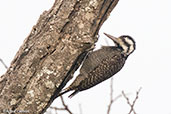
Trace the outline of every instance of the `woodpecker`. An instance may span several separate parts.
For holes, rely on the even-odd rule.
[[[115,46],[102,46],[102,48],[98,50],[90,52],[85,59],[80,69],[80,73],[73,82],[70,86],[60,92],[58,96],[62,95],[65,93],[73,90],[74,92],[68,97],[71,97],[78,93],[79,92],[90,88],[106,80],[114,75],[122,69],[125,63],[125,62],[130,54],[133,53],[136,47],[135,42],[133,38],[127,35],[123,35],[117,38],[113,36],[106,33],[103,33],[114,42]]]

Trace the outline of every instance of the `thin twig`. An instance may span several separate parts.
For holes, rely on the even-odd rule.
[[[57,114],[57,111],[66,111],[70,114],[73,114],[68,107],[64,101],[63,97],[61,96],[60,96],[63,107],[63,108],[54,107],[50,106],[50,108],[55,110],[56,112],[56,114]]]
[[[111,78],[110,89],[110,102],[108,106],[107,114],[109,114],[111,109],[111,107],[113,103],[113,77]]]
[[[131,108],[129,113],[127,114],[131,114],[132,111],[134,114],[136,114],[136,113],[132,105],[129,100],[129,99],[125,94],[123,90],[122,93],[124,97],[127,101],[127,103]]]
[[[59,108],[50,106],[49,108],[55,110],[55,114],[57,114],[59,113],[56,111],[61,110],[64,111],[62,110],[66,111],[65,110],[64,108]]]
[[[111,109],[112,105],[115,101],[121,97],[122,97],[122,94],[121,94],[117,96],[113,99],[113,77],[111,78],[110,91],[110,102],[108,106],[107,114],[110,114]]]
[[[63,98],[64,97],[60,96],[62,104],[67,112],[70,114],[73,114],[65,103]]]
[[[132,111],[134,114],[136,114],[135,110],[134,109],[135,102],[137,101],[141,88],[136,92],[136,96],[132,104],[130,103],[129,99],[124,92],[123,90],[122,93],[122,94],[127,101],[127,103],[131,108],[128,114],[131,114]]]
[[[7,70],[8,68],[4,61],[0,58],[0,61]]]
[[[113,103],[114,102],[120,98],[121,96],[122,98],[122,94],[121,94],[117,96],[113,99]]]

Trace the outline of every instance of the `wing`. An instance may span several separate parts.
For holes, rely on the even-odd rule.
[[[88,77],[84,77],[85,79],[81,81],[80,85],[78,86],[78,90],[80,91],[85,90],[97,85],[98,84],[106,80],[114,75],[121,70],[125,63],[126,58],[124,58],[120,52],[116,51],[115,52],[117,53],[112,54],[114,55],[110,57],[106,59],[105,59],[92,71],[86,76]]]
[[[115,53],[116,48],[114,46],[108,47],[110,46],[105,47],[105,46],[100,49],[89,53],[84,61],[82,66],[80,70],[80,74],[86,75],[99,65],[103,60],[111,56]]]

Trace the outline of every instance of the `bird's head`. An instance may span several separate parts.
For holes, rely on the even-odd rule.
[[[135,42],[133,38],[127,35],[123,35],[117,38],[113,36],[106,33],[104,33],[106,36],[113,40],[113,41],[117,47],[121,49],[124,53],[125,54],[128,56],[129,55],[134,51],[136,47]]]

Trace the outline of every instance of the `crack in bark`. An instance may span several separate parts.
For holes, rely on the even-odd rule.
[[[33,74],[26,83],[23,89],[24,91],[22,92],[24,92],[20,98],[19,97],[20,100],[15,104],[17,105],[12,106],[12,110],[15,111],[18,107],[23,99],[27,93],[27,88],[29,84],[32,80],[32,79],[34,76],[36,72],[35,70]]]
[[[34,77],[37,72],[37,70],[35,70],[32,75],[32,77],[31,75],[28,81],[27,81],[23,89],[24,91],[24,92],[17,104],[13,106],[12,110],[14,110],[18,108],[18,104],[19,106],[22,100],[22,98],[24,98],[27,93],[28,88],[27,90],[27,88],[30,83],[31,82],[33,77]],[[55,52],[56,49],[54,49],[54,50],[49,53],[48,53],[41,58],[40,57],[40,61],[44,58],[45,58],[49,55],[50,55],[54,52]],[[39,66],[38,64],[37,66]],[[38,67],[37,69],[39,69]],[[40,66],[41,66],[41,65],[40,64]]]
[[[72,17],[76,12],[77,14],[76,7],[80,2],[78,1],[76,1],[75,5],[72,7],[74,8],[70,13],[68,17],[69,20],[67,21],[63,27],[60,32],[62,33],[69,23]]]
[[[99,17],[101,18],[99,23],[98,24],[98,25],[95,32],[93,36],[95,36],[99,30],[102,24],[106,19],[105,20],[107,13],[108,15],[109,9],[111,9],[111,5],[112,7],[113,3],[115,7],[116,5],[117,4],[119,0],[111,0],[113,1],[109,2],[110,4],[106,7],[104,7],[105,3],[109,0],[104,0],[104,1],[100,10]],[[103,14],[104,15],[100,16],[102,11],[103,11],[103,8],[107,8]],[[116,3],[114,3],[114,2],[115,2]]]

